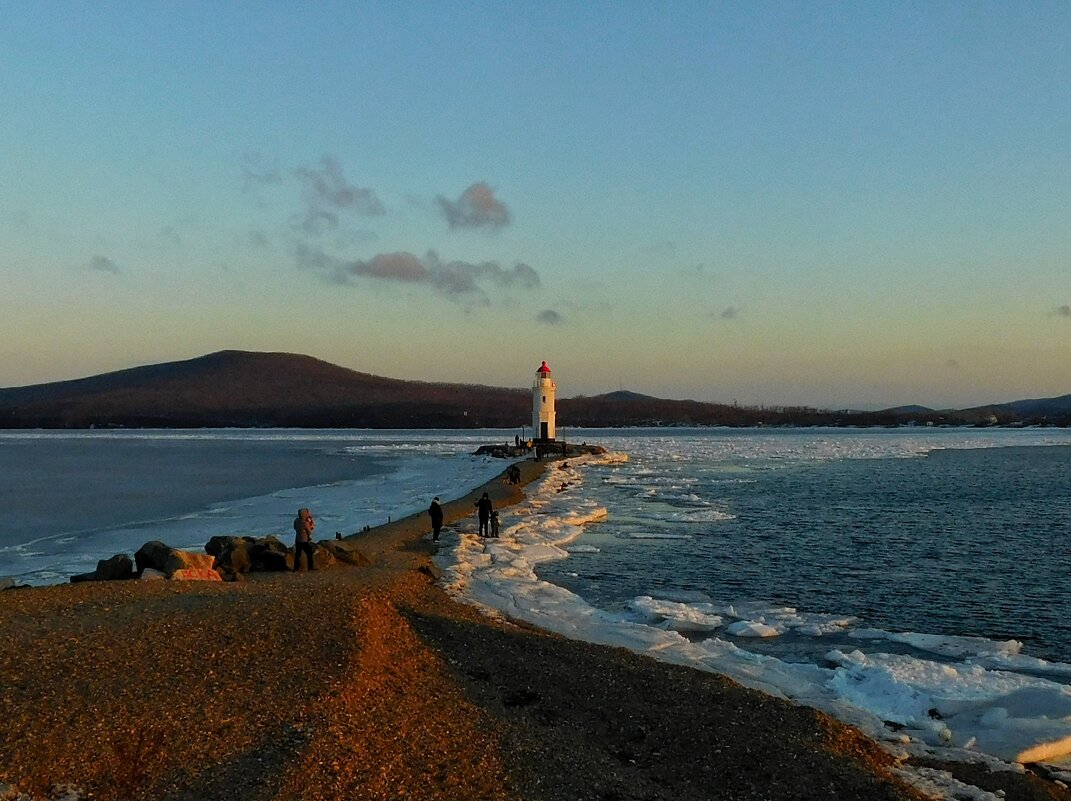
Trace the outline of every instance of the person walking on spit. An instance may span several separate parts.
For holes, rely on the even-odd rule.
[[[428,513],[431,519],[433,531],[433,541],[439,541],[441,528],[443,523],[443,511],[439,501],[439,497],[435,497],[429,506]]]
[[[314,571],[313,546],[311,538],[315,525],[314,521],[308,508],[300,508],[293,524],[295,532],[295,547],[293,571],[298,572],[302,553],[306,554],[307,567],[309,571]]]
[[[485,491],[481,498],[477,501],[475,505],[477,509],[479,521],[479,536],[487,536],[489,533],[489,524],[493,508],[492,503],[487,493]]]

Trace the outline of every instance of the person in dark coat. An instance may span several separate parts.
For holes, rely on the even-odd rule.
[[[313,546],[311,538],[315,525],[314,521],[308,508],[300,508],[293,524],[295,535],[295,547],[293,571],[298,572],[302,553],[306,554],[307,567],[309,571],[314,571]]]
[[[439,497],[435,497],[429,506],[428,513],[431,519],[433,531],[433,540],[438,542],[443,521],[443,511],[439,501]]]
[[[475,505],[477,509],[479,521],[479,532],[480,536],[487,536],[489,533],[489,524],[493,506],[488,494],[485,492]]]

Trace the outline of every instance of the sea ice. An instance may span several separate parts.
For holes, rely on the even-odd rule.
[[[804,613],[792,607],[756,602],[726,604],[689,592],[675,600],[648,595],[634,598],[625,614],[596,609],[570,591],[539,579],[535,571],[539,563],[567,557],[586,527],[606,518],[606,509],[583,503],[583,470],[601,463],[596,456],[569,461],[574,489],[564,501],[557,490],[562,480],[557,470],[533,487],[526,503],[505,511],[505,539],[487,542],[464,532],[455,548],[441,551],[436,561],[444,568],[446,589],[480,605],[570,637],[628,648],[670,662],[718,672],[748,686],[821,709],[902,750],[924,743],[931,747],[969,749],[1007,761],[1050,760],[1071,752],[1071,687],[1044,677],[1071,677],[1071,668],[1020,655],[1020,642],[857,629],[855,617]],[[827,663],[787,661],[743,647],[749,638],[789,634],[800,639],[834,637],[830,650],[817,650]],[[933,655],[933,659],[879,652],[883,643],[893,643]],[[859,649],[838,648],[847,634]],[[714,635],[720,630],[736,638],[736,643]],[[897,723],[897,732],[885,727],[884,721]]]

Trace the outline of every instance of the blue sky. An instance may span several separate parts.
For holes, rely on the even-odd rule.
[[[626,388],[660,396],[755,404],[877,407],[907,403],[956,406],[1071,393],[1071,5],[1064,3],[268,3],[0,2],[0,292],[7,301],[0,323],[0,387],[51,381],[233,348],[306,353],[357,370],[401,378],[527,387],[542,358],[552,366],[564,397]]]

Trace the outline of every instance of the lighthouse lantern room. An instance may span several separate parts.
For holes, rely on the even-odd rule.
[[[551,371],[544,360],[536,372],[533,388],[533,429],[537,442],[551,442],[555,440],[555,398],[556,384],[551,377]]]

